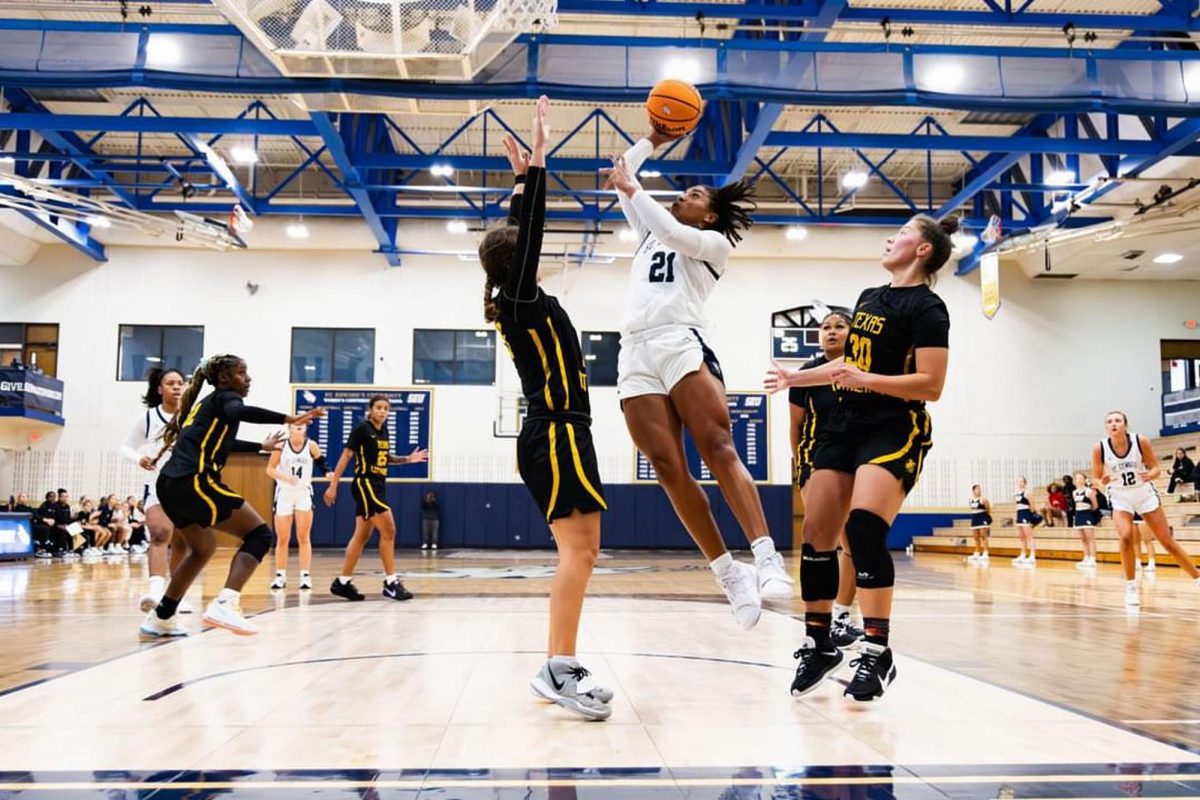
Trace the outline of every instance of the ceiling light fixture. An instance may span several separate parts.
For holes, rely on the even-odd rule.
[[[230,153],[232,158],[236,163],[248,165],[258,163],[259,157],[256,151],[253,147],[242,145],[231,147]]]
[[[841,182],[843,187],[848,190],[856,190],[865,186],[869,180],[869,173],[859,170],[849,170],[843,177]]]
[[[467,222],[460,220],[451,220],[446,224],[446,228],[449,233],[456,234],[465,234],[468,229]]]
[[[799,225],[791,225],[786,228],[785,233],[785,239],[792,241],[801,241],[807,238],[809,232],[806,227]]]

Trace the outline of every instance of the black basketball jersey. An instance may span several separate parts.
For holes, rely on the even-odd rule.
[[[217,389],[193,405],[183,424],[173,447],[172,454],[161,474],[175,478],[202,473],[219,474],[231,451],[258,452],[261,448],[259,443],[236,440],[240,422],[275,424],[286,422],[287,417],[280,413],[245,405],[240,395],[233,391]]]
[[[926,284],[906,287],[879,286],[863,291],[856,304],[851,329],[847,342],[845,360],[866,372],[882,375],[905,375],[915,372],[915,349],[948,347],[950,321],[946,305]],[[843,407],[852,412],[884,413],[924,408],[924,402],[905,400],[863,389],[834,386]]]
[[[378,430],[369,420],[364,420],[352,432],[346,443],[345,448],[353,451],[355,459],[355,476],[366,478],[386,478],[388,471],[388,461],[390,454],[390,439],[386,420]]]
[[[578,335],[569,317],[556,298],[548,295],[537,285],[537,272],[543,233],[545,210],[546,173],[543,168],[529,167],[524,200],[520,194],[513,195],[509,223],[519,225],[516,254],[498,298],[499,317],[495,323],[520,376],[523,394],[528,404],[528,418],[575,414],[591,416],[586,373]]]
[[[809,387],[792,387],[789,391],[789,403],[805,409],[805,417],[802,423],[798,448],[798,457],[802,463],[811,463],[811,452],[818,431],[821,425],[828,421],[830,415],[838,404],[838,397],[830,385],[826,384]],[[801,370],[813,369],[829,362],[824,355],[819,355],[801,367]]]

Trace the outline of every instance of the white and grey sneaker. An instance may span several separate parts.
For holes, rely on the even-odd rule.
[[[146,616],[139,629],[140,634],[148,637],[159,638],[180,637],[189,635],[188,631],[178,624],[178,620],[174,616],[165,620],[159,619],[153,608]]]
[[[782,555],[776,552],[762,558],[756,558],[755,565],[760,598],[762,602],[771,601],[790,601],[793,597],[793,579],[788,575]]]
[[[581,692],[589,695],[603,703],[610,704],[615,694],[610,688],[602,686],[596,683],[589,672],[579,683],[578,687]],[[554,702],[553,698],[544,696],[542,692],[538,689],[535,682],[531,682],[531,690],[536,698],[550,702]]]
[[[258,633],[257,627],[243,616],[240,605],[236,600],[223,602],[216,598],[210,602],[202,616],[202,621],[205,625],[226,629],[237,635],[250,636]]]
[[[756,625],[761,615],[761,597],[759,591],[757,571],[750,565],[735,561],[724,575],[716,577],[718,582],[728,599],[735,619],[742,628],[749,629]]]
[[[584,689],[591,674],[576,661],[557,661],[547,660],[540,671],[531,681],[531,688],[537,695],[589,720],[600,721],[607,719],[612,713],[611,707],[593,694]]]
[[[1140,599],[1137,587],[1134,585],[1128,585],[1125,587],[1124,598],[1124,605],[1127,607],[1136,607],[1140,606]]]
[[[189,614],[194,613],[195,609],[185,597],[180,602],[177,608],[177,613],[184,614]]]
[[[286,588],[287,582],[285,573],[276,571],[274,578],[269,586],[269,590],[281,590]]]
[[[149,590],[142,595],[139,601],[139,609],[144,612],[150,612],[154,610],[162,599],[162,595]]]
[[[302,590],[312,590],[312,581],[311,574],[307,572],[301,572],[300,574],[298,588]]]

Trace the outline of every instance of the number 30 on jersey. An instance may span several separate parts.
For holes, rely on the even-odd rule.
[[[870,372],[872,360],[871,349],[872,342],[870,338],[862,337],[852,332],[848,339],[848,351],[846,357],[846,363],[855,365],[864,372]]]

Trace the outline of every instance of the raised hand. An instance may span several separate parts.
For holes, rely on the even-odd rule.
[[[525,175],[528,169],[530,160],[530,153],[522,148],[512,134],[506,134],[503,140],[503,148],[512,168],[514,175]]]
[[[428,449],[415,448],[408,457],[407,463],[422,463],[427,461],[429,453]]]
[[[764,380],[764,389],[769,393],[774,393],[789,387],[788,377],[791,372],[773,360]]]
[[[326,416],[326,409],[318,407],[298,415],[288,415],[285,419],[286,424],[307,424],[311,421]]]
[[[607,176],[610,185],[630,197],[642,187],[631,174],[623,156],[613,159],[613,167],[600,170],[601,174]]]
[[[535,107],[532,135],[532,146],[535,151],[545,149],[550,133],[550,129],[547,117],[549,102],[547,95],[542,95],[538,100]]]
[[[271,451],[281,449],[283,443],[286,439],[288,435],[287,431],[277,430],[266,437],[262,442],[262,450],[267,451]]]
[[[855,365],[843,361],[835,367],[831,375],[832,383],[840,387],[866,389],[870,374],[864,371]]]

